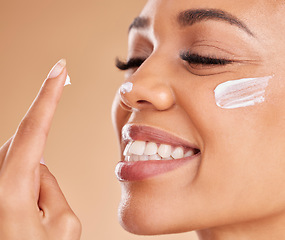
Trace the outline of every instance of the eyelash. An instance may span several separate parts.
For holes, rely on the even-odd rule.
[[[146,60],[142,58],[132,58],[130,59],[126,62],[122,61],[117,58],[116,60],[116,64],[115,64],[118,69],[123,70],[128,70],[128,69],[140,67],[140,65]]]
[[[226,65],[234,62],[233,61],[233,60],[226,59],[213,57],[211,56],[203,56],[196,54],[195,54],[188,52],[184,52],[180,54],[180,58],[185,61],[186,61],[190,64],[194,64],[209,65]]]
[[[184,52],[180,54],[180,58],[190,64],[210,65],[225,65],[233,63],[233,60],[218,58],[210,56],[203,56],[196,54],[195,54],[188,52]],[[116,61],[116,67],[121,70],[126,70],[134,68],[138,68],[146,59],[140,58],[132,58],[130,59],[126,62],[122,61],[117,58]]]

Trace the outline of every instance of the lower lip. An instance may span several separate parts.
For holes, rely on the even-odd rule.
[[[159,160],[139,161],[131,162],[123,161],[119,162],[116,167],[115,172],[115,173],[117,177],[120,181],[138,181],[147,179],[173,170],[176,169],[190,161],[192,161],[200,156],[200,153],[198,153],[194,155],[193,156],[181,159],[173,160]]]

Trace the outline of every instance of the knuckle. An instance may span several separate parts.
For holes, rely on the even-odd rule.
[[[69,229],[69,231],[71,231],[75,233],[81,233],[82,227],[81,223],[79,219],[71,210],[68,210],[63,213],[62,213],[59,221],[59,225],[65,228],[65,229]]]
[[[47,134],[45,131],[44,132],[40,123],[36,118],[32,118],[31,116],[26,116],[21,122],[18,128],[17,134],[23,136],[29,136],[36,133],[39,134],[43,134],[46,138]]]
[[[35,120],[31,119],[32,118],[25,117],[21,122],[18,128],[18,134],[26,135],[32,132],[33,132],[36,127],[37,124]]]

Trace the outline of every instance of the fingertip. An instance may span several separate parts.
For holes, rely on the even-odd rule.
[[[55,77],[59,76],[62,71],[66,66],[66,60],[64,59],[60,59],[53,67],[50,71],[47,77],[47,79],[52,78],[57,78]]]

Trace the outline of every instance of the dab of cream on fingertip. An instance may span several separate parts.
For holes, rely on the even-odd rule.
[[[120,88],[120,93],[124,94],[127,93],[131,92],[133,87],[133,83],[129,82],[125,82],[127,83],[122,84]]]
[[[69,75],[67,75],[64,86],[69,85],[71,85],[71,83]]]
[[[233,80],[222,83],[217,86],[214,91],[215,95],[216,105],[221,108],[226,109],[232,109],[250,106],[252,106],[258,103],[261,103],[265,101],[265,90],[268,85],[269,81],[273,76],[265,76],[267,77],[247,78],[237,80]]]

